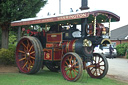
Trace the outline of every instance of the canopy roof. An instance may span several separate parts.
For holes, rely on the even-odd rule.
[[[58,24],[56,23],[61,24],[68,24],[66,23],[75,24],[80,24],[81,22],[81,18],[88,18],[88,23],[90,23],[94,20],[94,16],[97,16],[97,22],[99,23],[108,22],[109,20],[109,18],[111,18],[111,22],[119,21],[120,19],[121,18],[117,15],[111,12],[102,10],[98,10],[96,11],[92,11],[90,12],[84,11],[73,13],[63,15],[65,14],[61,14],[57,16],[57,15],[52,16],[48,16],[44,18],[45,17],[36,18],[38,17],[34,18],[31,18],[23,19],[16,21],[11,22],[11,26],[18,26],[27,25],[38,24],[47,23],[45,24],[50,24],[50,25],[55,23]]]

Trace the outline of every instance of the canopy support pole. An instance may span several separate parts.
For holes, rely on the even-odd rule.
[[[111,32],[110,28],[111,18],[109,18],[109,38],[111,36]]]
[[[94,16],[94,34],[92,35],[96,36],[96,16]]]

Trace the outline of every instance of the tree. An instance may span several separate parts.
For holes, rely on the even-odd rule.
[[[43,7],[46,3],[48,1],[44,0],[46,1],[42,0],[0,0],[0,27],[2,30],[2,48],[8,48],[8,42],[9,30],[11,22],[11,21],[18,20],[25,18],[35,17],[37,15],[35,14],[39,12],[41,7]]]

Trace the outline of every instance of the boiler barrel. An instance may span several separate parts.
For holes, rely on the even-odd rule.
[[[82,56],[92,56],[93,49],[92,45],[91,47],[85,46],[83,46],[84,42],[83,44],[83,39],[74,39],[76,40],[67,41],[63,42],[63,47],[64,45],[63,51],[64,53],[71,52],[75,52]]]

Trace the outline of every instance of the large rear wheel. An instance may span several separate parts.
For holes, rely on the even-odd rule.
[[[30,74],[37,73],[39,70],[41,66],[42,62],[42,47],[38,39],[34,37],[29,36],[27,37],[28,36],[21,38],[17,45],[16,50],[16,61],[17,67],[18,67],[20,72]]]
[[[80,77],[82,75],[83,67],[82,61],[79,55],[75,53],[71,52],[67,53],[63,56],[61,63],[61,72],[64,78],[69,81],[77,81]]]
[[[90,76],[90,77],[95,78],[101,79],[102,78],[107,74],[108,70],[108,63],[106,57],[104,57],[104,56],[100,54],[94,53],[93,56],[93,61],[91,63],[92,67],[87,68],[87,71]]]

